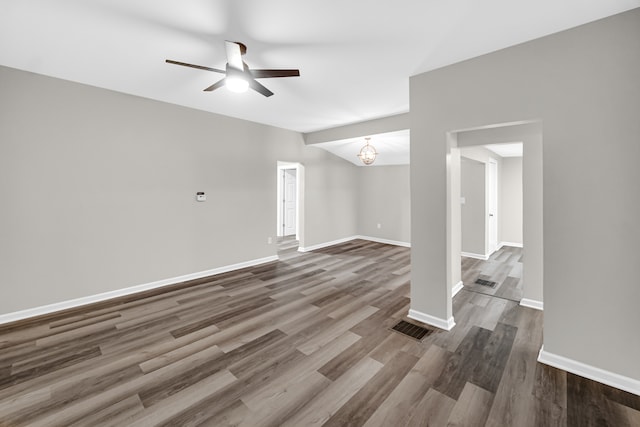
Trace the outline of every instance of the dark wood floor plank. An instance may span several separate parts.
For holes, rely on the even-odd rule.
[[[481,353],[482,361],[478,365],[471,376],[470,382],[492,393],[496,392],[504,371],[504,367],[511,352],[511,350],[517,331],[516,327],[504,324],[498,324]]]
[[[610,400],[602,392],[602,385],[595,382],[571,373],[567,373],[567,424],[570,425],[590,427],[595,426],[605,426],[609,427],[620,426],[624,426],[627,422],[627,414],[619,410],[619,406],[612,405]]]
[[[474,326],[467,335],[456,351],[450,358],[444,370],[434,385],[436,390],[450,397],[455,400],[457,400],[467,382],[471,380],[475,369],[479,365],[484,349],[491,337],[492,332],[482,328]]]
[[[547,365],[538,363],[536,366],[536,376],[533,394],[536,398],[535,402],[536,406],[536,417],[539,421],[549,425],[555,425],[560,426],[566,424],[567,391],[567,379],[566,372]]]
[[[601,388],[605,396],[610,400],[633,409],[636,411],[640,411],[640,399],[635,395],[631,393],[602,384]]]

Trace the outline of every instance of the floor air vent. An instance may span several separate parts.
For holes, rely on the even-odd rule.
[[[475,282],[475,283],[480,285],[485,286],[492,288],[495,288],[496,286],[496,282],[482,279],[477,279]]]
[[[434,331],[402,320],[392,327],[392,331],[393,330],[411,338],[418,340],[422,340],[426,336]]]

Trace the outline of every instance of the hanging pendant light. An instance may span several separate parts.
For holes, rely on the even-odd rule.
[[[365,137],[366,143],[362,148],[357,156],[358,156],[365,165],[371,165],[375,161],[377,154],[378,154],[373,146],[369,144],[370,137]]]

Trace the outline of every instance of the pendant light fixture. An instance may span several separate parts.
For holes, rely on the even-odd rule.
[[[375,161],[377,154],[378,154],[373,146],[369,144],[370,137],[365,137],[366,143],[362,148],[357,156],[358,156],[365,165],[371,165]]]

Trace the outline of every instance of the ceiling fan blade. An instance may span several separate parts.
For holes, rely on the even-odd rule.
[[[251,79],[249,82],[250,87],[256,91],[260,93],[266,97],[273,95],[273,92],[272,92],[260,83],[255,80]]]
[[[295,69],[250,69],[249,71],[254,78],[264,78],[287,77],[293,77],[300,76],[299,70]]]
[[[212,85],[204,89],[204,91],[212,91],[217,89],[225,85],[226,77],[225,77]]]
[[[166,59],[166,63],[172,64],[189,67],[203,70],[215,72],[225,74],[225,71],[223,70],[192,64],[177,61]]]
[[[242,59],[242,46],[238,43],[229,41],[225,41],[226,54],[229,67],[240,71],[244,71],[244,65]]]

